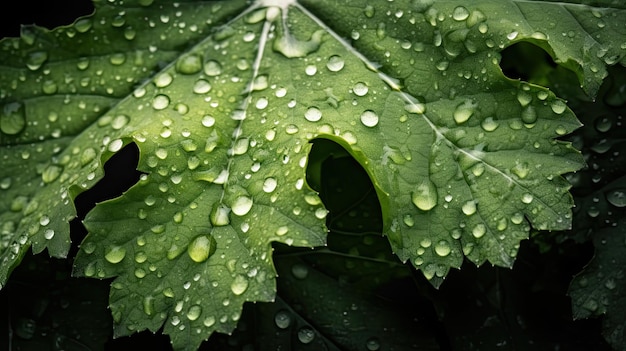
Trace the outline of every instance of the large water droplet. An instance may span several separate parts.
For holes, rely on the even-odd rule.
[[[478,104],[470,100],[466,100],[457,106],[453,114],[454,119],[457,124],[461,124],[467,121],[474,113]]]
[[[322,35],[324,34],[324,30],[318,30],[312,34],[311,39],[307,41],[300,41],[286,32],[280,37],[274,40],[273,49],[288,58],[295,58],[304,57],[310,53],[318,50],[321,43]]]
[[[442,257],[448,256],[450,254],[451,250],[450,244],[446,241],[445,240],[441,240],[435,245],[434,249],[436,254]]]
[[[242,294],[247,290],[249,283],[247,278],[246,278],[242,275],[237,275],[231,284],[231,291],[237,296]]]
[[[204,73],[208,76],[216,76],[222,73],[222,67],[220,63],[211,59],[204,64]]]
[[[34,71],[38,69],[47,61],[48,57],[48,53],[44,51],[36,51],[38,52],[33,52],[29,54],[26,60],[26,65],[30,70]]]
[[[121,262],[124,258],[126,253],[126,249],[124,247],[120,246],[111,246],[107,251],[105,255],[105,259],[109,262],[113,264],[114,264]]]
[[[329,59],[326,66],[327,66],[328,70],[332,71],[333,72],[337,72],[343,69],[345,63],[342,57],[338,55],[334,55],[329,58]]]
[[[368,87],[365,83],[361,82],[359,82],[355,84],[353,88],[353,93],[358,96],[365,96],[368,92],[369,88]]]
[[[224,226],[229,224],[230,220],[229,216],[230,208],[222,204],[215,206],[209,217],[212,225],[215,226]]]
[[[246,215],[250,210],[251,209],[253,204],[253,200],[250,198],[246,196],[241,196],[237,198],[236,198],[231,207],[233,214],[240,216]]]
[[[201,55],[191,54],[180,58],[176,61],[176,69],[179,73],[184,74],[193,74],[199,72],[203,68]]]
[[[617,189],[609,192],[605,195],[608,202],[612,204],[613,206],[618,207],[626,207],[626,189]]]
[[[202,307],[198,305],[192,305],[188,310],[186,315],[189,320],[192,321],[197,320],[200,316],[202,311]]]
[[[162,110],[168,107],[170,100],[168,96],[166,95],[159,94],[154,97],[152,101],[152,107],[156,110]]]
[[[304,344],[306,344],[310,343],[314,340],[315,336],[315,332],[309,327],[302,327],[298,332],[298,340]]]
[[[188,246],[187,251],[190,258],[195,262],[200,263],[206,261],[216,250],[217,244],[213,236],[209,235],[199,235],[192,240]]]
[[[45,168],[43,172],[42,173],[42,181],[47,184],[52,182],[58,178],[61,174],[63,172],[63,168],[61,166],[52,164]]]
[[[272,192],[276,189],[277,185],[277,180],[274,178],[266,178],[263,184],[263,191],[267,193],[271,193]]]
[[[413,203],[417,208],[421,210],[426,211],[430,210],[436,206],[438,201],[438,196],[437,189],[435,185],[432,181],[428,180],[423,180],[417,187],[415,191],[411,195],[411,199]]]
[[[290,313],[285,310],[281,310],[276,313],[274,320],[277,327],[281,329],[285,329],[289,327],[291,323],[291,318],[289,314]]]
[[[14,135],[20,133],[26,126],[25,109],[22,103],[16,102],[12,102],[4,105],[1,112],[0,117],[0,132],[10,135]]]
[[[312,107],[308,108],[304,115],[306,120],[311,122],[315,122],[319,121],[322,117],[322,112],[316,107]]]
[[[379,122],[379,117],[375,112],[370,110],[366,110],[361,114],[360,119],[363,125],[367,127],[375,127]]]
[[[453,11],[452,18],[457,21],[462,21],[466,20],[469,16],[469,12],[466,7],[461,6],[457,6]]]

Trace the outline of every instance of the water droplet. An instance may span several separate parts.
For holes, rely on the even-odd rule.
[[[297,58],[304,57],[310,53],[316,51],[320,46],[322,37],[325,32],[324,30],[318,30],[312,34],[311,39],[307,41],[300,41],[286,32],[280,37],[274,40],[273,49],[288,58]]]
[[[513,167],[511,171],[521,179],[522,179],[526,178],[530,170],[529,164],[526,162],[521,162],[523,163],[518,163]]]
[[[309,270],[308,272],[308,268],[305,264],[299,263],[295,263],[292,267],[291,271],[294,277],[298,279],[304,279],[308,276]]]
[[[469,12],[466,8],[462,6],[457,6],[453,11],[452,18],[457,21],[462,21],[466,20],[469,16]]]
[[[208,60],[204,65],[203,70],[204,68],[204,73],[208,76],[217,76],[221,74],[222,72],[222,67],[220,63],[214,60]]]
[[[368,351],[376,351],[380,350],[380,343],[379,339],[375,337],[370,337],[366,342],[366,347]]]
[[[237,275],[231,284],[231,291],[237,296],[242,294],[247,290],[248,286],[249,283],[247,278],[246,278],[242,275]]]
[[[188,310],[186,315],[187,317],[190,321],[194,321],[198,319],[200,316],[202,311],[202,307],[198,305],[192,305]]]
[[[533,200],[533,195],[532,195],[529,193],[525,193],[524,195],[523,193],[522,199],[521,199],[523,203],[528,204],[530,204]]]
[[[230,220],[229,216],[230,208],[222,204],[218,204],[213,210],[210,215],[210,221],[213,226],[224,226],[229,224]]]
[[[327,66],[328,70],[333,72],[337,72],[343,69],[345,63],[342,57],[338,55],[334,55],[329,58],[326,66]]]
[[[271,178],[266,178],[263,184],[263,191],[267,193],[271,193],[272,192],[276,189],[277,185],[277,180],[274,178],[273,178],[269,177]]]
[[[486,227],[485,225],[481,223],[482,224],[477,224],[472,230],[472,235],[476,238],[481,238],[486,232]]]
[[[561,114],[566,110],[567,106],[562,100],[557,100],[553,101],[551,105],[550,105],[553,112],[557,114]]]
[[[438,196],[437,189],[435,185],[432,181],[428,180],[423,180],[411,194],[411,199],[414,205],[419,209],[423,211],[429,211],[437,205],[438,200]]]
[[[61,166],[52,164],[47,167],[46,167],[42,173],[42,181],[47,184],[52,182],[56,180],[61,174],[63,172],[63,168]]]
[[[470,100],[466,100],[457,106],[453,114],[454,119],[457,124],[461,124],[467,121],[474,113],[478,104]]]
[[[312,107],[308,108],[304,115],[306,120],[311,122],[315,122],[319,121],[322,117],[322,112],[316,107]]]
[[[285,310],[281,310],[276,313],[274,320],[277,327],[281,329],[285,329],[288,328],[291,324],[291,318],[289,314],[290,313]]]
[[[121,262],[124,258],[126,253],[126,249],[124,247],[120,246],[113,246],[108,249],[106,254],[105,255],[105,259],[109,262],[113,264],[115,264]]]
[[[522,121],[527,124],[532,124],[536,122],[537,120],[537,115],[536,111],[534,107],[529,105],[522,110],[521,117]]]
[[[497,129],[499,125],[499,123],[491,117],[487,117],[481,122],[481,126],[483,129],[484,130],[488,132],[491,132]]]
[[[191,54],[182,57],[177,60],[176,65],[176,69],[179,73],[184,74],[194,74],[198,72],[203,68],[202,61],[202,56],[195,54]]]
[[[607,193],[605,196],[606,196],[607,201],[616,207],[626,207],[626,189],[617,189]]]
[[[23,104],[18,102],[12,102],[4,105],[1,112],[0,117],[0,132],[10,135],[14,135],[20,133],[26,126],[25,109]]]
[[[353,93],[358,96],[365,96],[368,92],[369,88],[368,87],[365,83],[361,82],[359,82],[355,84],[353,88]]]
[[[517,95],[517,99],[521,107],[525,107],[529,105],[532,102],[533,98],[531,94],[528,91],[524,90],[519,90]]]
[[[215,318],[216,317],[210,316],[208,317],[206,317],[203,321],[203,325],[206,327],[210,327],[214,325],[216,321]]]
[[[195,82],[193,89],[193,92],[197,94],[205,94],[209,92],[212,88],[211,84],[206,80],[202,79],[200,79]]]
[[[240,197],[236,198],[231,207],[232,213],[238,216],[243,216],[247,214],[251,209],[253,204],[253,200],[250,198],[246,196],[238,196]]]
[[[436,254],[442,257],[448,256],[450,254],[451,250],[450,244],[446,241],[445,240],[441,240],[435,245],[434,249]]]
[[[36,51],[38,52],[34,52],[30,53],[26,60],[26,65],[29,69],[33,71],[37,70],[47,61],[48,57],[48,53],[44,51]]]
[[[154,97],[152,101],[152,107],[156,110],[162,110],[168,107],[170,100],[168,96],[166,95],[159,94]]]
[[[53,238],[55,234],[54,230],[50,229],[46,229],[44,232],[44,238],[48,240],[52,239]]]
[[[187,252],[189,256],[194,262],[201,263],[207,260],[216,250],[217,244],[213,236],[209,235],[199,235],[190,242],[187,248]]]
[[[365,10],[364,8],[364,13],[366,17],[370,18],[374,16],[375,12],[375,10],[374,6],[370,5],[366,5]]]
[[[304,344],[306,344],[310,343],[314,340],[315,336],[315,332],[309,327],[302,327],[298,332],[298,340]]]
[[[476,206],[476,202],[472,200],[468,200],[465,204],[462,205],[462,211],[465,215],[469,216],[474,214],[475,213],[477,209]]]
[[[366,110],[361,114],[360,119],[363,125],[367,127],[374,127],[378,124],[379,120],[379,116],[373,111],[369,110]]]

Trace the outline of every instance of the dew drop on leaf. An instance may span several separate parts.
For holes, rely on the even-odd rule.
[[[238,196],[240,197],[236,198],[231,207],[232,213],[238,216],[243,216],[249,213],[250,209],[251,209],[253,204],[253,200],[250,198],[246,196]]]
[[[380,350],[380,343],[379,339],[375,337],[370,337],[366,342],[366,347],[368,351],[376,351]]]
[[[202,311],[202,307],[198,305],[192,305],[188,310],[186,315],[187,317],[190,321],[194,321],[198,319],[200,316]]]
[[[476,211],[476,205],[475,201],[471,200],[469,201],[468,201],[462,205],[462,211],[465,215],[469,216],[474,214]]]
[[[365,96],[368,92],[369,88],[368,87],[365,83],[361,82],[359,82],[355,84],[353,88],[353,93],[358,96]]]
[[[152,101],[152,107],[156,110],[162,110],[168,107],[170,102],[170,101],[169,97],[165,95],[160,94],[156,96],[155,96],[153,100]]]
[[[626,189],[618,189],[611,191],[606,194],[606,198],[609,203],[616,207],[626,207]]]
[[[272,192],[276,189],[277,185],[277,181],[275,178],[269,177],[271,178],[266,178],[263,184],[263,191],[267,193],[271,193]]]
[[[310,343],[314,340],[315,336],[315,332],[309,327],[302,327],[298,332],[298,339],[301,343],[306,344]]]
[[[450,254],[451,250],[450,244],[446,241],[445,240],[441,240],[435,245],[434,249],[436,254],[442,257],[448,256]]]
[[[435,185],[432,181],[428,180],[424,180],[418,185],[411,195],[411,199],[414,205],[419,209],[423,211],[429,211],[437,205],[438,200],[438,196],[437,189]]]
[[[281,310],[276,313],[274,320],[277,327],[281,329],[285,329],[288,328],[291,324],[291,318],[289,314],[290,313],[285,310]]]
[[[14,135],[20,133],[26,126],[25,108],[22,103],[16,102],[12,102],[4,105],[1,112],[0,117],[0,132],[9,135]]]
[[[486,227],[484,224],[480,223],[479,222],[472,230],[472,234],[476,239],[483,237],[486,232]]]
[[[109,262],[113,264],[119,263],[120,262],[124,259],[126,254],[126,250],[124,247],[118,246],[113,246],[108,248],[107,252],[105,254],[105,259]]]
[[[379,116],[373,111],[369,110],[366,110],[361,114],[360,119],[362,124],[367,127],[374,127],[378,124],[379,120]]]
[[[249,283],[247,278],[246,278],[242,275],[237,275],[234,279],[231,284],[231,290],[234,294],[238,296],[242,294],[247,290]]]
[[[297,263],[292,266],[292,267],[291,271],[294,277],[298,279],[304,279],[308,276],[309,270],[308,272],[308,268],[305,264]]]
[[[311,122],[315,122],[319,121],[322,117],[322,112],[316,107],[309,107],[306,112],[304,116],[306,120]]]
[[[179,73],[188,75],[197,73],[203,68],[202,61],[202,56],[194,54],[189,54],[191,55],[184,56],[178,59],[176,63],[176,69]]]
[[[478,103],[475,103],[470,100],[467,100],[457,106],[453,114],[454,119],[457,124],[461,124],[466,122],[474,113]]]
[[[42,174],[42,181],[47,184],[52,182],[58,178],[63,171],[63,169],[61,166],[52,164],[45,168]]]
[[[220,63],[219,62],[212,60],[208,60],[204,65],[203,70],[204,68],[204,73],[208,76],[216,76],[222,73],[222,67]]]
[[[342,57],[338,55],[334,55],[329,58],[327,63],[326,65],[329,71],[333,72],[337,72],[343,69],[345,63]]]
[[[453,11],[452,18],[457,21],[462,21],[466,20],[469,16],[469,12],[466,7],[461,6],[457,6]]]
[[[486,117],[481,123],[481,125],[482,129],[488,132],[491,132],[497,129],[499,125],[499,123],[492,117]]]
[[[210,235],[202,234],[194,238],[189,244],[187,248],[187,252],[190,258],[195,262],[200,263],[206,261],[209,257],[215,253],[217,246],[215,239]]]
[[[48,53],[44,51],[36,51],[38,52],[33,52],[29,54],[26,60],[26,65],[30,70],[35,71],[37,70],[47,61],[48,57]]]
[[[222,204],[218,204],[213,210],[210,215],[210,221],[213,226],[224,226],[229,224],[230,222],[229,216],[230,208]]]

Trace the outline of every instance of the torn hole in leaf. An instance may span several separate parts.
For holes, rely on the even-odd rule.
[[[538,46],[531,43],[522,41],[514,44],[504,49],[501,53],[502,57],[500,63],[501,70],[508,78],[521,80],[546,86],[550,85],[548,78],[549,74],[558,67],[548,52]]]
[[[382,236],[382,214],[379,200],[372,182],[364,168],[339,144],[327,139],[315,139],[310,153],[307,171],[307,181],[314,189],[318,191],[325,206],[329,212],[326,224],[330,231],[328,242],[329,248],[344,252],[354,251],[358,248],[359,254],[369,256],[385,252],[384,256],[392,260],[397,260],[392,252],[387,239]],[[354,240],[347,239],[354,236]]]
[[[96,203],[121,196],[125,192],[131,187],[138,182],[142,172],[137,170],[139,158],[139,150],[136,144],[131,142],[112,155],[104,164],[104,177],[95,185],[90,189],[78,195],[75,200],[75,204],[77,212],[77,217],[70,223],[73,242],[80,243],[87,233],[81,222],[89,211],[95,207]],[[73,247],[74,255],[78,247]]]

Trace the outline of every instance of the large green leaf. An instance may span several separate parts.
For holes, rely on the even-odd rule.
[[[96,14],[50,32],[36,27],[24,27],[21,38],[1,41],[0,190],[1,258],[0,282],[4,282],[30,246],[35,253],[47,249],[52,256],[65,257],[69,249],[68,220],[75,216],[72,199],[102,178],[102,164],[131,141],[139,146],[141,180],[121,197],[98,204],[84,222],[90,233],[76,259],[75,275],[102,278],[113,278],[110,303],[118,335],[163,328],[177,348],[193,349],[213,332],[232,332],[244,302],[273,300],[276,274],[272,262],[271,242],[300,246],[324,245],[326,209],[305,179],[310,140],[329,139],[342,146],[367,170],[381,203],[384,231],[398,257],[415,265],[437,287],[452,267],[459,268],[465,256],[477,265],[485,262],[510,267],[530,229],[559,230],[570,228],[572,200],[561,174],[578,170],[584,161],[569,143],[557,140],[581,125],[564,102],[546,88],[506,78],[499,68],[499,51],[516,42],[529,41],[545,49],[559,63],[575,71],[588,93],[594,94],[606,72],[605,65],[624,63],[626,11],[564,3],[484,1],[461,5],[453,2],[403,1],[377,3],[277,0],[208,2],[139,0],[96,3]]]

